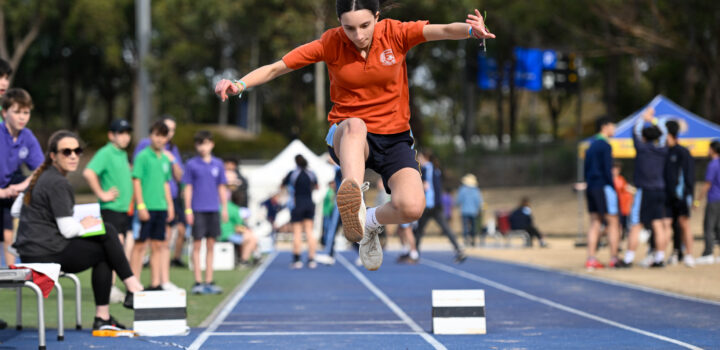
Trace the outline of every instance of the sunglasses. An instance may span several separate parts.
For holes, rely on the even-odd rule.
[[[80,147],[78,147],[74,149],[66,148],[59,150],[58,154],[59,153],[65,156],[65,157],[69,157],[73,153],[77,155],[77,156],[81,156],[83,152],[83,149]]]

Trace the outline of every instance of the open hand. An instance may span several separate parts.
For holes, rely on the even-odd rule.
[[[468,18],[466,19],[466,23],[470,24],[472,28],[472,32],[474,37],[478,39],[496,38],[496,36],[489,31],[485,25],[483,17],[480,13],[479,10],[475,9],[475,14],[468,14]]]
[[[220,97],[223,102],[228,98],[228,96],[237,95],[242,92],[238,86],[231,81],[227,79],[223,79],[217,83],[215,89],[215,93]]]

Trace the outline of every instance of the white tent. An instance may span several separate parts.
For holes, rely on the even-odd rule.
[[[308,169],[313,171],[317,177],[319,189],[313,192],[313,199],[316,205],[314,225],[315,237],[319,237],[322,229],[322,202],[330,181],[334,179],[335,171],[333,166],[327,162],[325,158],[315,154],[298,139],[292,141],[289,145],[269,162],[258,168],[243,171],[248,180],[248,204],[251,212],[250,223],[255,224],[265,220],[265,212],[260,208],[260,204],[280,190],[282,180],[290,172],[296,168],[295,157],[300,153],[308,162]],[[277,216],[276,223],[279,226],[288,222],[290,217],[287,208]]]

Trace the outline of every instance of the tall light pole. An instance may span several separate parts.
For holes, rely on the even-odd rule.
[[[138,51],[137,64],[137,73],[135,91],[135,102],[134,127],[136,140],[147,135],[149,128],[149,123],[151,110],[150,106],[151,102],[150,97],[150,81],[146,63],[150,48],[151,26],[151,7],[150,0],[135,0],[136,20],[136,35]]]

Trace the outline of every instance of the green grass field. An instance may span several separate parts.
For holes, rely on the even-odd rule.
[[[188,292],[194,282],[193,274],[191,270],[180,268],[171,268],[171,281],[179,287],[184,288],[188,291],[187,310],[187,319],[189,327],[197,327],[229,294],[234,288],[246,278],[251,269],[238,269],[230,271],[215,271],[214,278],[216,284],[223,288],[224,292],[219,295],[193,295]],[[82,288],[82,321],[84,329],[90,329],[94,318],[95,306],[90,280],[91,276],[91,269],[78,274]],[[65,329],[75,329],[75,290],[71,281],[64,278],[60,280],[64,294],[64,323]],[[16,316],[16,291],[9,289],[0,289],[0,318],[8,322],[8,327],[14,327]],[[23,288],[23,327],[37,327],[37,304],[34,292],[27,288]],[[44,303],[46,328],[57,328],[57,295],[54,289]],[[133,311],[126,309],[120,304],[111,304],[111,314],[120,322],[132,328]],[[143,285],[148,285],[150,276],[149,269],[145,268],[142,274]],[[115,283],[123,290],[120,282]]]

